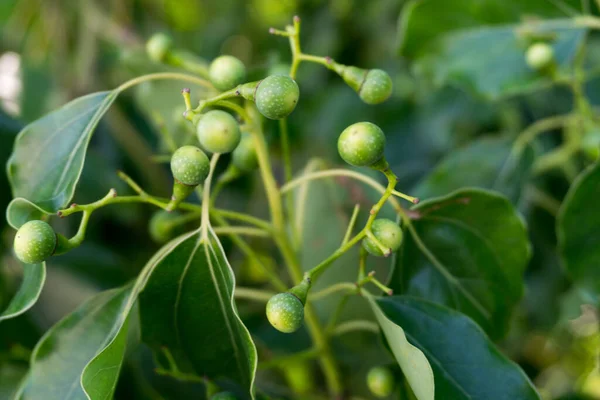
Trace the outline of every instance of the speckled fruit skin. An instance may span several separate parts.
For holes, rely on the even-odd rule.
[[[287,293],[280,293],[272,297],[267,303],[266,312],[267,317],[272,326],[283,333],[293,333],[301,327],[304,319],[304,307],[301,301],[294,295],[286,292]]]
[[[383,102],[389,98],[393,89],[393,84],[391,78],[385,71],[378,69],[373,69],[368,71],[365,79],[359,91],[359,96],[366,104],[378,104]]]
[[[552,47],[545,43],[535,43],[530,46],[527,51],[526,55],[526,59],[527,65],[531,68],[535,70],[539,70],[545,68],[551,64],[553,60],[554,56],[554,52]]]
[[[383,157],[385,145],[385,136],[382,130],[376,125],[369,122],[360,122],[349,126],[342,132],[338,140],[338,151],[341,157],[348,163],[355,166],[369,166],[380,160]]]
[[[232,89],[245,81],[246,77],[246,69],[242,61],[233,56],[228,55],[224,55],[214,59],[210,65],[209,70],[209,77],[211,82],[218,90],[225,91]]]
[[[376,219],[371,226],[371,230],[374,236],[385,246],[389,248],[394,252],[400,247],[403,237],[403,232],[396,222],[391,220],[381,218],[383,219]],[[380,249],[370,238],[365,238],[362,242],[363,247],[371,254],[377,256],[384,256],[383,252]]]
[[[367,384],[371,392],[376,396],[381,398],[389,396],[393,392],[395,384],[393,375],[389,369],[385,367],[374,367],[369,370],[367,377]]]
[[[34,220],[26,223],[19,228],[14,240],[14,250],[18,259],[27,264],[34,264],[42,262],[53,254],[56,247],[57,239],[56,234],[50,225],[43,221],[39,220]]]
[[[232,164],[241,171],[245,172],[249,172],[255,170],[258,165],[258,161],[256,151],[254,145],[254,140],[250,133],[243,133],[240,143],[232,153]]]
[[[194,146],[189,145],[187,146],[183,146],[176,150],[171,159],[171,170],[174,178],[185,185],[192,186],[198,185],[206,179],[209,173],[210,167],[210,162],[206,154],[200,149]]]
[[[236,120],[229,113],[219,110],[213,110],[208,112],[198,121],[197,128],[197,135],[200,143],[203,148],[212,153],[228,153],[234,150],[238,145],[241,139],[241,134],[239,126]]]
[[[232,393],[228,392],[220,392],[212,396],[210,400],[237,400],[237,399]]]
[[[299,89],[297,84],[291,77],[284,75],[272,75],[259,82],[255,92],[255,102],[260,113],[266,117],[275,120],[284,118],[293,112],[297,104],[299,97]]]
[[[153,61],[158,62],[163,62],[166,58],[172,46],[172,41],[170,37],[162,33],[157,33],[152,36],[146,43],[146,50],[148,55]]]

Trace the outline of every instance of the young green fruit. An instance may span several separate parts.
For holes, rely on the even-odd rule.
[[[236,120],[227,112],[219,110],[211,110],[201,117],[197,125],[197,134],[199,141],[203,148],[212,153],[228,153],[234,150],[240,142],[241,138],[241,134],[239,126]]]
[[[371,227],[371,231],[377,240],[384,246],[394,252],[399,249],[403,238],[403,232],[396,222],[388,219],[381,218],[374,221]],[[390,254],[385,254],[379,246],[369,237],[365,237],[362,242],[363,247],[371,254],[377,256],[384,256]]]
[[[546,68],[550,66],[554,59],[554,52],[552,47],[546,43],[540,42],[531,45],[528,49],[526,55],[526,59],[527,65],[531,68],[535,70],[541,70]]]
[[[235,149],[232,154],[232,164],[242,172],[250,172],[256,169],[258,165],[258,161],[255,147],[254,146],[254,140],[251,134],[247,133],[243,133],[241,140],[239,144]]]
[[[217,393],[210,398],[210,400],[237,400],[237,399],[232,393],[228,392],[221,392]]]
[[[291,333],[297,331],[302,325],[304,318],[304,306],[309,289],[311,284],[310,279],[306,279],[287,292],[278,294],[274,296],[268,301],[266,309],[267,318],[273,327],[284,333]]]
[[[246,69],[243,63],[235,57],[228,55],[223,55],[213,60],[209,68],[209,77],[212,84],[219,90],[224,91],[232,89],[244,82],[246,75]]]
[[[349,126],[342,132],[338,140],[338,151],[341,157],[348,163],[355,166],[371,166],[383,158],[385,143],[385,136],[382,130],[376,125],[369,122],[360,122]]]
[[[176,235],[180,230],[175,228],[173,224],[174,221],[182,216],[179,212],[170,212],[163,210],[157,210],[152,216],[149,223],[149,230],[150,236],[155,243],[165,243]]]
[[[380,69],[375,69],[367,70],[351,66],[341,66],[335,71],[339,73],[346,83],[358,93],[361,100],[368,104],[377,104],[381,103],[389,98],[393,89],[393,83],[388,73]]]
[[[146,50],[148,55],[153,61],[158,62],[164,62],[172,48],[173,43],[170,37],[163,33],[157,33],[152,36],[146,43]]]
[[[260,113],[266,117],[275,120],[284,118],[293,112],[297,104],[299,97],[299,89],[297,83],[290,77],[286,75],[271,75],[259,82],[254,92],[254,100]]]
[[[374,367],[370,369],[367,375],[367,384],[370,390],[375,396],[383,398],[389,396],[393,392],[395,384],[394,377],[392,373],[388,368],[379,366],[380,367]]]
[[[171,159],[171,170],[174,178],[185,185],[192,186],[196,186],[202,183],[208,176],[210,168],[210,162],[207,156],[202,150],[195,146],[187,145],[179,148],[175,151]]]
[[[57,243],[57,235],[49,224],[40,220],[34,220],[26,223],[20,227],[16,234],[14,241],[14,250],[18,259],[24,263],[29,264],[36,264],[44,261],[54,253]]]

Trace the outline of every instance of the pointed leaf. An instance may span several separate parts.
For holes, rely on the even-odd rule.
[[[22,399],[66,400],[77,399],[98,399],[111,398],[114,391],[124,352],[124,342],[127,332],[129,313],[135,300],[132,296],[132,284],[126,287],[100,293],[51,328],[42,338],[32,353],[30,372],[22,392]]]
[[[44,262],[40,264],[23,264],[23,279],[20,288],[12,299],[8,306],[0,315],[0,322],[12,318],[19,316],[31,308],[36,302],[42,290],[46,276],[46,266]]]
[[[392,323],[402,327],[409,341],[423,351],[431,364],[435,378],[435,399],[460,400],[540,400],[539,395],[526,375],[515,363],[507,359],[488,339],[483,331],[469,318],[455,311],[425,300],[404,296],[378,298],[376,302],[387,319]]]
[[[48,213],[53,213],[67,205],[71,198],[82,170],[88,143],[96,126],[118,94],[117,90],[94,93],[77,99],[26,126],[16,138],[12,155],[7,164],[7,170],[14,197],[23,197]]]
[[[177,372],[205,376],[229,384],[233,383],[242,388],[240,394],[247,398],[253,397],[254,378],[257,362],[256,349],[248,331],[239,317],[233,299],[233,294],[235,283],[234,276],[223,249],[214,232],[209,229],[210,240],[202,240],[198,231],[182,237],[173,248],[159,259],[140,297],[140,308],[142,339],[160,355],[165,355],[165,348],[176,364]],[[175,372],[172,364],[163,367]]]
[[[496,193],[477,189],[463,189],[446,196],[426,201],[413,208],[413,221],[397,259],[397,265],[390,284],[395,291],[426,298],[458,310],[470,316],[493,337],[501,337],[507,330],[512,311],[523,294],[523,274],[530,256],[530,247],[524,223],[508,200]]]
[[[521,196],[522,189],[527,181],[534,157],[532,148],[528,146],[521,151],[513,147],[513,141],[508,138],[498,138],[490,137],[477,139],[465,147],[452,152],[438,164],[435,168],[413,191],[417,197],[426,199],[443,195],[467,186],[496,190],[508,197],[513,204],[517,204]]]
[[[561,207],[557,220],[557,233],[561,257],[564,265],[576,283],[581,286],[599,293],[600,289],[600,238],[600,211],[598,207],[597,200],[600,194],[600,166],[598,162],[582,173],[572,185]]]
[[[365,295],[371,305],[373,311],[393,354],[402,370],[415,395],[418,400],[434,400],[435,388],[434,377],[431,365],[421,350],[409,343],[401,324],[389,319],[382,311],[374,298],[367,294]]]

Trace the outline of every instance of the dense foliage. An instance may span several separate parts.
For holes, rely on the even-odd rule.
[[[0,399],[362,399],[367,398],[475,400],[600,399],[598,294],[600,290],[600,212],[595,200],[600,191],[600,121],[596,108],[599,5],[585,0],[427,0],[356,2],[270,2],[125,1],[117,8],[88,0],[74,8],[60,2],[8,1],[0,6],[1,45],[19,55],[23,90],[0,115],[0,157],[7,165],[0,198],[7,214],[0,269]],[[52,45],[42,46],[50,25]]]

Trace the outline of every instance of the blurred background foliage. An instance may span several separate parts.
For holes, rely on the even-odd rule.
[[[301,171],[312,157],[321,157],[329,165],[341,164],[335,144],[341,130],[360,119],[376,122],[388,134],[386,156],[399,176],[401,190],[427,198],[445,194],[462,186],[484,186],[505,193],[519,209],[528,223],[534,255],[527,271],[525,296],[513,321],[509,336],[500,343],[505,352],[522,366],[547,399],[600,399],[599,340],[597,315],[593,307],[583,305],[597,302],[587,291],[573,287],[560,264],[556,249],[555,220],[557,209],[574,176],[556,169],[526,185],[518,167],[506,180],[496,180],[499,166],[504,165],[514,138],[535,120],[571,112],[573,101],[569,90],[555,86],[525,67],[524,42],[513,26],[533,15],[561,20],[535,27],[538,33],[554,32],[559,69],[568,73],[578,45],[587,39],[586,84],[591,101],[597,105],[600,81],[594,80],[599,39],[567,18],[583,11],[597,12],[594,5],[584,0],[498,0],[446,2],[407,2],[400,0],[236,0],[214,1],[186,0],[2,0],[0,8],[0,160],[7,160],[15,136],[24,125],[77,96],[114,87],[134,76],[167,69],[146,59],[143,44],[151,34],[161,31],[172,35],[177,46],[209,60],[221,54],[233,54],[249,66],[250,76],[257,79],[290,59],[287,41],[267,34],[269,27],[284,27],[296,13],[303,18],[303,45],[305,52],[331,56],[341,63],[388,70],[395,83],[393,98],[378,107],[366,106],[337,76],[317,65],[302,65],[298,78],[301,90],[301,104],[289,119],[295,171]],[[0,324],[0,398],[7,398],[26,369],[31,348],[49,327],[99,290],[116,287],[133,278],[157,248],[146,228],[153,211],[147,206],[108,207],[96,213],[85,244],[64,256],[51,259],[47,281],[39,303],[27,314]],[[151,162],[151,155],[161,153],[160,132],[162,128],[182,137],[192,129],[179,117],[183,109],[178,82],[145,84],[120,96],[95,133],[74,201],[85,204],[103,196],[110,187],[126,190],[114,174],[119,168],[133,175],[149,192],[167,196],[171,186],[166,165]],[[308,269],[330,252],[331,240],[342,235],[350,210],[357,201],[367,210],[375,195],[344,180],[312,190],[307,203],[304,263]],[[130,352],[115,398],[202,398],[198,387],[154,374],[150,352],[143,348]],[[358,333],[340,339],[340,356],[349,381],[364,393],[364,372],[382,355],[379,347],[363,345],[370,339]],[[300,333],[289,341],[264,324],[262,307],[244,306],[241,310],[257,339],[259,351],[269,342],[269,351],[304,349],[308,340]],[[239,208],[265,216],[267,211],[260,182],[256,176],[237,181],[222,195],[223,207]],[[14,232],[4,224],[0,252],[0,309],[4,308],[20,284],[21,268],[10,252]],[[282,176],[276,124],[267,124],[277,175]],[[5,209],[11,196],[5,174],[0,174],[0,209]],[[249,285],[261,279],[242,267],[238,279]],[[330,281],[343,280],[345,265],[340,262],[330,274]],[[537,144],[550,148],[562,140],[553,134]],[[74,232],[76,220],[64,221],[58,230]],[[241,254],[231,254],[234,270],[245,264]],[[579,154],[573,162],[577,171],[589,161]],[[327,303],[319,310],[323,319],[332,312]],[[277,392],[281,374],[268,389]],[[346,349],[362,350],[360,360]],[[260,379],[272,371],[259,371]]]

